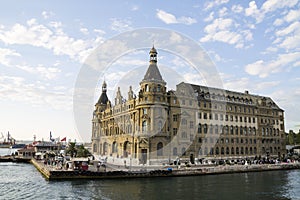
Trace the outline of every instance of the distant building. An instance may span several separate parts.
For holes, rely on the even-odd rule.
[[[92,151],[97,159],[105,157],[110,161],[124,160],[125,166],[129,161],[135,164],[158,164],[171,162],[179,158],[194,161],[195,158],[220,159],[229,159],[252,158],[259,156],[283,157],[286,152],[285,145],[284,120],[284,112],[271,98],[251,94],[247,91],[243,93],[197,85],[181,82],[176,87],[176,91],[167,91],[166,84],[161,75],[157,65],[157,50],[153,47],[150,51],[150,63],[147,71],[140,84],[139,95],[135,95],[130,85],[126,101],[119,88],[113,105],[107,96],[107,84],[103,82],[101,95],[95,106],[92,122]]]

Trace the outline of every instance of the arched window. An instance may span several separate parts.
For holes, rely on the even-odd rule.
[[[145,86],[145,92],[149,92],[149,88],[147,83]]]
[[[243,128],[244,127],[240,126],[240,135],[243,135]]]
[[[163,143],[161,142],[160,141],[157,145],[157,156],[162,156],[163,154]]]
[[[224,155],[224,147],[221,147],[221,154]]]
[[[216,154],[217,155],[219,155],[219,147],[217,147],[215,148]]]
[[[239,153],[239,147],[236,147],[236,155],[240,154]]]
[[[230,134],[233,135],[234,133],[234,131],[233,126],[230,126]]]
[[[228,129],[229,129],[227,125],[225,127],[225,134],[228,134]]]
[[[147,121],[145,119],[142,123],[142,130],[143,132],[147,131]]]
[[[175,146],[173,149],[173,156],[177,156],[178,155],[177,148]]]
[[[254,147],[254,154],[257,154],[257,149],[258,148]]]
[[[244,148],[242,146],[240,150],[242,155],[244,154]]]
[[[112,145],[112,153],[117,153],[118,151],[118,146],[116,145],[118,145],[116,141],[114,141]]]
[[[250,154],[254,153],[252,151],[252,147],[250,147],[249,151],[250,149]]]
[[[212,146],[210,149],[210,155],[213,155],[214,153],[214,148]]]
[[[218,125],[215,125],[215,134],[219,134],[218,131],[219,133],[218,126]]]
[[[235,134],[238,135],[239,134],[238,131],[238,126],[235,126]]]
[[[232,147],[231,150],[231,154],[234,155],[234,147]]]
[[[229,149],[229,147],[226,147],[226,154],[229,155],[230,154]]]
[[[200,122],[198,125],[198,133],[202,133],[202,127]]]
[[[93,144],[93,152],[97,152],[97,144]]]
[[[207,131],[207,124],[204,124],[204,132],[206,135]]]
[[[108,149],[108,143],[106,142],[104,142],[103,147],[103,154],[106,155],[107,155],[108,151],[107,153]]]

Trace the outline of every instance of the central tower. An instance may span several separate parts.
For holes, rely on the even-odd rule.
[[[145,163],[158,155],[163,155],[163,148],[168,142],[168,129],[167,131],[168,123],[167,118],[168,109],[168,105],[166,87],[166,83],[163,79],[157,65],[157,52],[153,45],[149,53],[150,56],[149,65],[144,77],[140,83],[139,101],[138,105],[139,113],[139,123],[141,139],[140,146],[142,155],[141,157],[142,163]]]

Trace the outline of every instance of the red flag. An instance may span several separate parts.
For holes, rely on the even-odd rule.
[[[61,142],[66,141],[66,137],[65,137],[61,139]]]

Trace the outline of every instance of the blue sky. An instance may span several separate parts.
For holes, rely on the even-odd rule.
[[[4,133],[8,131],[17,139],[32,139],[34,134],[39,139],[48,139],[50,130],[54,137],[65,137],[78,140],[89,137],[90,130],[78,131],[73,116],[73,98],[74,86],[79,72],[86,58],[102,43],[123,32],[146,27],[154,27],[173,30],[186,36],[199,43],[208,54],[215,65],[222,80],[224,88],[243,92],[247,90],[252,93],[271,97],[279,106],[285,110],[285,122],[286,130],[292,129],[296,131],[300,128],[299,116],[300,110],[300,2],[296,0],[238,1],[224,0],[214,1],[162,1],[75,1],[9,1],[1,3],[0,18],[0,131]],[[126,73],[122,65],[132,65],[141,67],[140,80],[143,76],[143,70],[147,70],[148,51],[141,51],[124,56],[115,62],[105,76],[108,83],[110,100],[116,89],[118,78]],[[183,74],[185,81],[198,84],[202,81],[186,68],[187,65],[179,62],[179,58],[164,52],[159,52],[159,61],[162,66],[174,65],[177,72]],[[95,100],[101,92],[96,88]],[[155,45],[159,50],[159,41],[154,41]],[[104,77],[99,77],[99,87]]]

